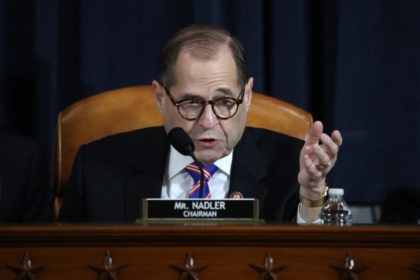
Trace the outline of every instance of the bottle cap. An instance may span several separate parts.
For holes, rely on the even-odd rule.
[[[344,195],[344,189],[342,188],[329,188],[329,195]]]

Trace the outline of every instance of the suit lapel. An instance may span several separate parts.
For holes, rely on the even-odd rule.
[[[137,141],[138,145],[142,145],[132,152],[135,155],[131,164],[131,172],[129,172],[124,185],[125,209],[125,217],[126,221],[133,221],[140,217],[141,201],[144,198],[160,198],[161,194],[162,182],[164,174],[168,151],[169,146],[166,134],[162,128],[152,135],[141,136]]]
[[[261,203],[265,199],[267,192],[266,188],[263,188],[262,181],[268,174],[267,168],[261,155],[257,148],[257,145],[247,128],[241,140],[235,148],[233,157],[231,177],[228,198],[234,192],[241,192],[244,198],[258,198]]]

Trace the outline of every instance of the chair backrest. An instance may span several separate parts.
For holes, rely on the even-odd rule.
[[[78,149],[82,145],[109,135],[145,127],[162,125],[162,117],[156,106],[151,86],[135,86],[103,92],[78,101],[72,104],[59,113],[56,131],[54,162],[54,177],[55,211],[56,217],[61,206],[61,198],[70,175],[74,159]],[[305,138],[313,122],[311,114],[293,105],[272,97],[257,93],[253,93],[252,104],[248,114],[247,126],[266,128],[283,133],[301,139]]]

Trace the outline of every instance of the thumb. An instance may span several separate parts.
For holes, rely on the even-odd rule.
[[[315,121],[312,126],[310,130],[309,134],[306,141],[306,145],[312,145],[318,143],[319,140],[323,132],[323,125],[321,121]]]

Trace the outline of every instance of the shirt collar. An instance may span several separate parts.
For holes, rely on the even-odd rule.
[[[186,156],[179,153],[171,144],[169,158],[168,175],[169,180],[183,170],[188,165],[194,161],[190,156]],[[218,169],[223,172],[230,176],[231,165],[233,156],[233,150],[228,155],[214,162]]]

